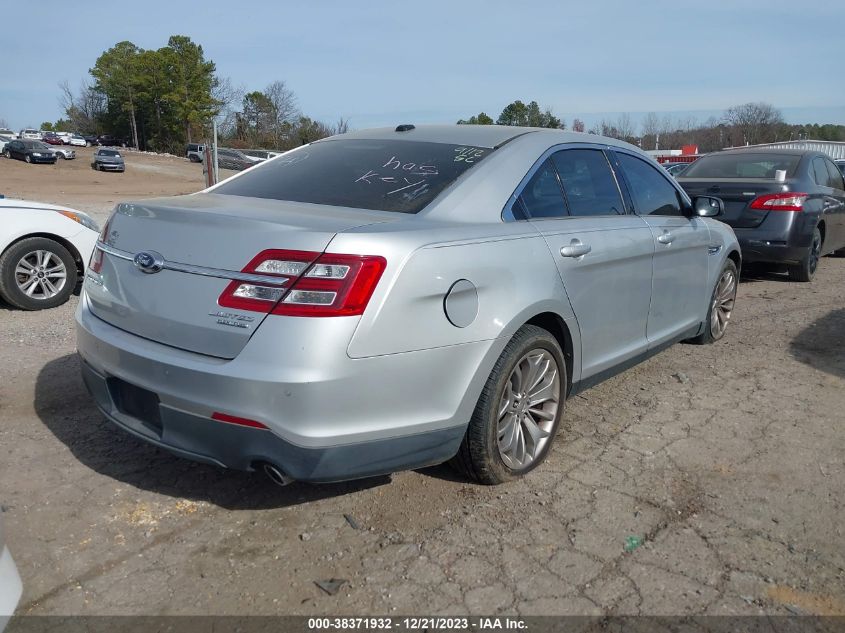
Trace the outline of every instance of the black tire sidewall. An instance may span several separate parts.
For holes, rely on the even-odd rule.
[[[37,310],[53,308],[66,302],[74,291],[78,281],[78,273],[75,260],[66,247],[50,238],[35,237],[22,240],[9,247],[0,257],[0,296],[11,305],[24,310]],[[30,298],[18,288],[14,274],[15,268],[21,257],[34,250],[46,250],[51,252],[61,259],[67,269],[67,276],[65,285],[57,295],[49,299],[41,300]]]

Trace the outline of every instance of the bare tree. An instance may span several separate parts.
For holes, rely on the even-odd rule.
[[[218,77],[212,88],[212,97],[219,105],[216,116],[219,117],[218,126],[219,131],[222,135],[227,136],[233,135],[236,127],[236,121],[237,109],[243,101],[244,96],[246,91],[244,86],[234,86],[229,77]]]
[[[272,106],[272,131],[274,144],[279,147],[285,135],[289,132],[291,125],[300,115],[295,94],[288,88],[284,82],[276,80],[267,86],[264,93]]]
[[[648,112],[641,122],[641,143],[643,149],[659,149],[659,137],[661,130],[661,124],[657,114],[653,112]]]
[[[334,135],[347,133],[349,130],[349,120],[342,117],[340,117],[337,122],[333,127],[332,131]]]
[[[778,131],[784,122],[781,112],[769,104],[761,102],[752,102],[727,108],[723,117],[725,123],[731,126],[741,134],[744,144],[756,144],[776,140]]]
[[[585,129],[585,125],[583,121],[578,118],[574,118],[572,125],[572,131],[584,133]]]
[[[107,110],[107,100],[105,95],[99,91],[86,80],[81,81],[79,93],[75,94],[66,80],[58,84],[61,92],[59,102],[72,126],[75,131],[86,133],[92,133],[97,132],[98,120]]]

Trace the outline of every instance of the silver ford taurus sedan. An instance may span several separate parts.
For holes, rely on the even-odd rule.
[[[352,479],[452,460],[469,478],[497,484],[527,473],[545,459],[564,411],[564,399],[637,363],[677,341],[711,342],[723,336],[735,301],[741,254],[731,227],[707,218],[722,213],[722,201],[708,197],[690,198],[659,165],[630,144],[596,136],[513,126],[403,126],[343,134],[296,149],[197,194],[119,204],[103,230],[88,271],[77,317],[84,380],[100,408],[113,423],[143,439],[187,458],[236,469],[262,469],[278,483]]]

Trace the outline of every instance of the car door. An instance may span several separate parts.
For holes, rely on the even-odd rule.
[[[548,245],[578,322],[581,341],[581,381],[606,372],[647,350],[646,328],[651,289],[653,242],[649,229],[641,219],[626,212],[616,179],[603,149],[592,146],[577,146],[554,152],[543,161],[521,192],[517,204],[542,235]]]
[[[825,253],[845,248],[845,185],[842,174],[833,162],[826,158],[818,158],[814,160],[822,160],[828,172],[825,203],[823,201],[823,214],[825,218],[827,233],[823,247]]]
[[[635,213],[643,219],[651,230],[654,247],[653,268],[653,283],[647,330],[649,345],[654,347],[690,334],[706,317],[710,295],[708,268],[709,262],[710,232],[704,219],[688,214],[686,198],[665,173],[644,159],[626,151],[620,150],[614,153],[631,197]]]

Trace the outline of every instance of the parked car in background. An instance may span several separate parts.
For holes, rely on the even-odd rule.
[[[4,148],[3,155],[7,158],[15,158],[30,163],[55,163],[57,158],[51,147],[45,143],[39,141],[26,139],[24,140],[14,140],[7,143]]]
[[[239,150],[227,148],[218,148],[217,152],[218,158],[218,166],[222,169],[236,170],[240,171],[256,165],[256,161]]]
[[[72,134],[69,139],[68,144],[72,146],[77,146],[86,147],[87,143],[84,137],[76,134]]]
[[[839,168],[840,172],[842,172],[844,176],[845,174],[845,159],[838,159],[834,161],[835,165]]]
[[[0,135],[0,154],[4,153],[5,146],[7,143],[14,139],[10,137],[4,135]]]
[[[710,195],[723,199],[726,211],[722,220],[733,228],[741,245],[744,262],[751,263],[786,265],[791,280],[807,282],[814,277],[820,256],[845,248],[845,185],[842,174],[827,155],[813,151],[778,149],[739,149],[714,153],[701,157],[677,179],[689,195]]]
[[[688,167],[690,163],[663,163],[662,165],[670,175],[674,177],[678,176]]]
[[[107,135],[101,135],[96,138],[96,144],[100,146],[109,147],[126,147],[127,143],[125,139],[106,134]]]
[[[204,159],[205,145],[193,143],[189,143],[186,147],[186,157],[192,162],[203,162]]]
[[[104,148],[100,148],[95,151],[92,161],[92,168],[101,171],[112,171],[125,172],[125,167],[124,160],[119,151],[115,149]]]
[[[19,139],[40,140],[42,135],[40,131],[35,129],[29,128],[24,128],[19,134]]]
[[[3,513],[0,509],[0,632],[2,632],[13,614],[22,594],[22,582],[16,566],[5,540],[3,522]]]
[[[98,135],[83,135],[83,137],[86,142],[86,146],[95,146],[98,144],[97,141]]]
[[[544,460],[558,430],[566,397],[592,386],[678,341],[712,342],[724,336],[735,302],[740,253],[732,228],[715,220],[722,202],[709,196],[690,199],[664,169],[637,148],[617,140],[556,130],[499,126],[404,126],[346,133],[301,147],[198,194],[118,204],[98,241],[77,313],[77,343],[85,382],[100,409],[113,423],[142,439],[187,457],[236,469],[263,469],[275,482],[343,480],[429,465],[452,459],[467,476],[490,485],[525,475]]]
[[[62,138],[53,132],[45,132],[40,140],[51,145],[60,145],[64,144]]]
[[[0,198],[0,298],[19,309],[32,310],[54,307],[65,302],[74,291],[88,264],[99,230],[94,220],[84,213],[65,207],[30,201]]]
[[[72,134],[68,132],[56,131],[55,134],[61,139],[63,143],[67,145],[70,144],[70,139],[72,135]]]
[[[0,128],[0,136],[3,136],[8,138],[9,139],[16,139],[18,138],[18,134],[7,128]]]
[[[62,159],[71,160],[76,158],[76,151],[68,147],[53,147],[52,150],[56,155],[57,157]]]

